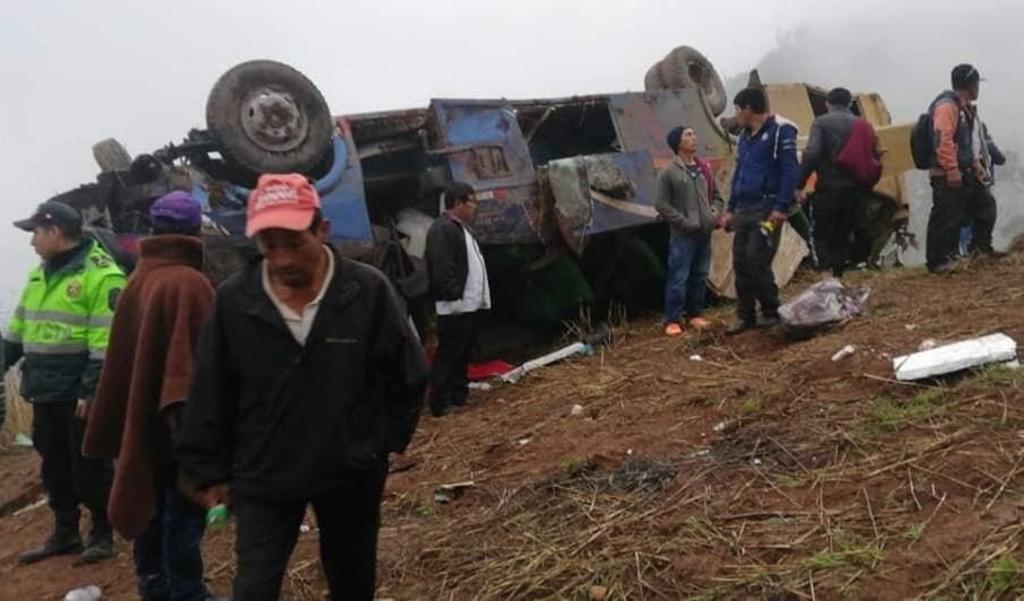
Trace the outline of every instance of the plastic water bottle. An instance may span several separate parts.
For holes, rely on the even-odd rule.
[[[68,592],[64,597],[63,601],[99,601],[102,597],[101,589],[93,584],[85,587],[79,588]]]

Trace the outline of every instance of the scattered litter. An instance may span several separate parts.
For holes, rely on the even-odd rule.
[[[906,324],[904,327],[906,331],[913,331],[917,329],[917,325],[915,324]]]
[[[831,361],[836,362],[840,361],[851,356],[855,353],[856,347],[853,345],[846,345],[841,349],[831,356]]]
[[[802,339],[808,338],[830,327],[866,313],[870,291],[867,287],[848,292],[837,278],[828,278],[813,285],[780,308],[779,313],[787,335],[793,338]]]
[[[689,360],[693,362],[703,362],[703,358],[699,355],[698,354],[694,354],[689,357]]]
[[[471,389],[483,391],[489,391],[493,389],[493,385],[488,382],[468,382],[468,388]]]
[[[487,361],[487,362],[471,364],[467,367],[467,376],[470,382],[487,380],[491,378],[502,376],[512,370],[514,366],[503,361],[497,360]]]
[[[583,416],[585,412],[584,408],[581,404],[576,404],[572,406],[570,411],[570,415],[576,417]]]
[[[301,524],[300,527],[300,533],[305,534],[310,532],[311,531],[311,527],[309,525],[305,524]]]
[[[434,500],[438,503],[448,503],[462,496],[465,491],[476,486],[474,481],[465,481],[456,483],[446,484],[437,487],[434,492]]]
[[[45,495],[35,502],[19,509],[12,514],[15,517],[20,515],[34,510],[44,506],[47,504],[47,498]]]
[[[20,433],[17,433],[14,438],[13,442],[14,446],[23,447],[32,447],[33,443],[32,439],[24,434]]]
[[[727,424],[723,421],[724,422],[720,422],[713,427],[713,431],[716,432],[721,432],[725,429]]]
[[[532,439],[531,437],[525,437],[516,441],[519,446],[524,446],[530,443]]]
[[[918,347],[918,351],[926,351],[937,347],[938,345],[937,341],[933,338],[929,338],[924,340],[920,343]]]
[[[634,452],[634,450],[630,448],[631,449],[627,449],[626,454],[627,456],[631,456]]]
[[[578,342],[538,358],[529,361],[502,376],[502,380],[509,383],[516,383],[526,374],[537,369],[568,358],[579,355],[589,355],[593,354],[594,350],[592,346],[583,342]]]
[[[686,459],[690,459],[700,457],[702,457],[710,455],[710,449],[704,448],[706,449],[701,449],[685,456]]]
[[[64,601],[99,601],[102,597],[102,592],[96,585],[90,585],[85,587],[75,589],[68,592],[64,597]]]
[[[943,375],[988,364],[1007,364],[1012,367],[1017,361],[1017,343],[1010,337],[1000,333],[936,347],[912,354],[894,358],[893,363],[896,379],[902,381],[916,380]]]
[[[218,504],[207,511],[206,516],[206,522],[207,526],[216,529],[224,526],[229,519],[230,513],[226,505],[222,504]]]
[[[759,458],[753,458],[750,463],[754,466],[761,466],[763,465],[763,461]]]

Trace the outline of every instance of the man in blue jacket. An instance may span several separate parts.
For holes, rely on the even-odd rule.
[[[747,88],[737,94],[734,101],[737,124],[744,128],[739,139],[736,163],[727,210],[722,224],[736,232],[733,243],[733,263],[738,301],[736,322],[728,328],[727,334],[737,334],[758,325],[769,327],[778,324],[779,295],[771,267],[778,244],[782,227],[794,201],[796,185],[800,175],[800,168],[797,157],[797,127],[791,122],[768,112],[767,98],[760,88]],[[756,305],[759,301],[763,320],[756,320]]]

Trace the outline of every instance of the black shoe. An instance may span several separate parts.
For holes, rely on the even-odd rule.
[[[24,552],[19,556],[18,563],[25,565],[32,564],[56,556],[77,554],[83,552],[83,543],[80,535],[76,533],[70,534],[55,533],[41,547]]]
[[[779,316],[764,316],[757,321],[757,326],[761,328],[769,328],[777,326],[781,323]]]
[[[953,271],[953,264],[949,262],[945,262],[932,266],[928,267],[929,272],[935,275],[943,275],[948,274]]]
[[[80,558],[79,563],[84,564],[93,564],[113,558],[113,541],[112,536],[102,536],[96,537],[90,536],[82,553]]]
[[[451,414],[453,410],[451,406],[447,406],[440,409],[431,408],[431,412],[432,416],[436,418],[440,418],[445,416]]]
[[[755,326],[754,322],[742,319],[738,319],[726,328],[725,333],[730,336],[739,334],[745,331],[753,329]]]

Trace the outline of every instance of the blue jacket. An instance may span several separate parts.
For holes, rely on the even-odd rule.
[[[772,114],[759,131],[753,134],[746,130],[740,135],[735,169],[733,175],[728,210],[732,212],[768,207],[787,214],[794,200],[796,187],[801,172],[797,156],[797,127],[792,122]]]

